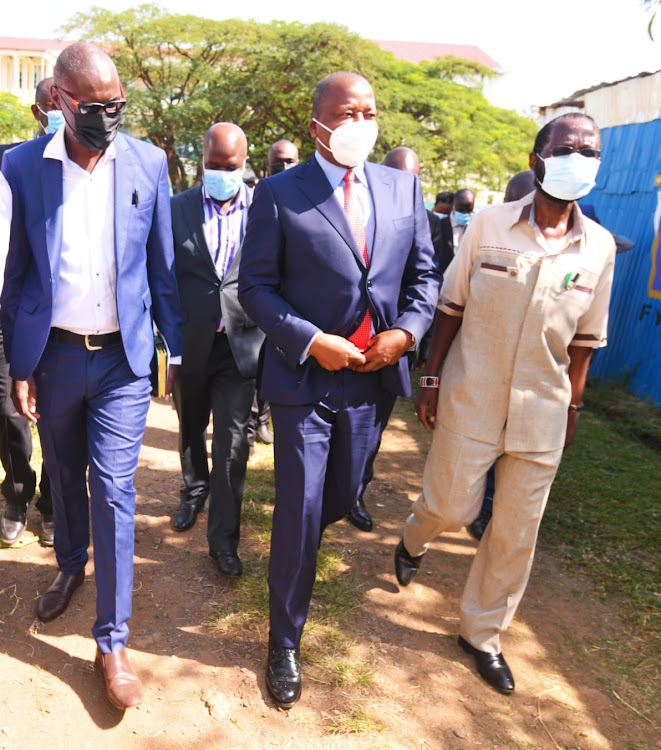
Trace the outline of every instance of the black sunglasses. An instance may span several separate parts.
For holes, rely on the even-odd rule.
[[[97,114],[103,109],[107,115],[117,115],[124,107],[127,100],[123,98],[111,100],[104,103],[92,102],[80,102],[58,86],[55,86],[59,93],[64,94],[72,103],[76,105],[79,113],[83,115],[90,114]],[[74,110],[67,104],[72,113]]]
[[[599,159],[601,155],[601,149],[585,148],[576,149],[570,146],[556,146],[551,149],[551,155],[554,157],[567,156],[575,152],[586,158],[595,158]]]

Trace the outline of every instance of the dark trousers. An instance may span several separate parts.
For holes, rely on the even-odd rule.
[[[151,385],[148,377],[136,377],[130,368],[121,344],[93,351],[74,345],[49,341],[34,374],[37,390],[37,408],[40,414],[39,429],[45,463],[51,482],[55,523],[54,547],[59,568],[70,576],[82,572],[88,559],[90,514],[94,544],[94,563],[97,594],[97,617],[92,632],[101,651],[108,654],[126,646],[132,601],[135,495],[133,483],[151,395]]]
[[[206,497],[210,497],[207,535],[209,548],[217,552],[236,553],[240,537],[240,517],[249,449],[247,437],[247,429],[255,388],[255,378],[243,378],[237,367],[226,335],[222,333],[216,336],[206,372],[180,375],[175,390],[175,402],[180,422],[179,445],[184,487],[181,501],[203,504]],[[209,473],[206,441],[206,431],[211,414],[213,417],[212,469]]]
[[[35,493],[36,475],[30,464],[32,452],[32,438],[30,424],[26,418],[17,413],[11,399],[11,381],[9,375],[9,365],[5,356],[2,333],[0,328],[0,460],[5,471],[5,478],[1,485],[2,492],[8,504],[21,508],[26,508]],[[49,515],[53,513],[49,479],[42,465],[42,476],[40,484],[41,496],[35,505],[42,514]]]
[[[275,441],[275,477],[276,495],[271,544],[269,579],[271,633],[275,641],[285,647],[296,647],[300,641],[309,608],[316,571],[317,552],[324,529],[347,514],[361,491],[366,462],[376,449],[385,412],[390,411],[395,397],[380,388],[378,373],[361,374],[343,370],[335,374],[333,391],[319,404],[297,406],[271,404]]]

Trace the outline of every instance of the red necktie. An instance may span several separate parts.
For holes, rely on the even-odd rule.
[[[355,176],[354,171],[348,170],[344,177],[344,209],[351,228],[359,248],[362,248],[364,260],[368,268],[369,263],[363,214],[362,209],[353,189],[353,183]],[[366,350],[372,334],[372,321],[370,311],[368,307],[358,328],[348,339],[362,352]]]

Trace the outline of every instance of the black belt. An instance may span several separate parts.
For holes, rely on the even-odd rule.
[[[109,333],[96,335],[90,334],[83,335],[62,329],[56,328],[50,328],[49,340],[55,342],[77,345],[85,348],[90,351],[99,350],[109,346],[120,344],[122,341],[121,332],[117,331]]]

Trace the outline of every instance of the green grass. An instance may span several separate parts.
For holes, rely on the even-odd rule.
[[[620,388],[600,385],[598,390],[593,387],[586,399],[587,405],[599,404],[599,412],[584,410],[574,445],[566,451],[552,491],[541,532],[542,542],[558,551],[569,566],[577,566],[589,574],[598,592],[615,602],[626,619],[657,637],[661,632],[658,583],[659,579],[659,498],[661,487],[661,453],[654,446],[655,435],[661,434],[661,410],[638,401]]]

